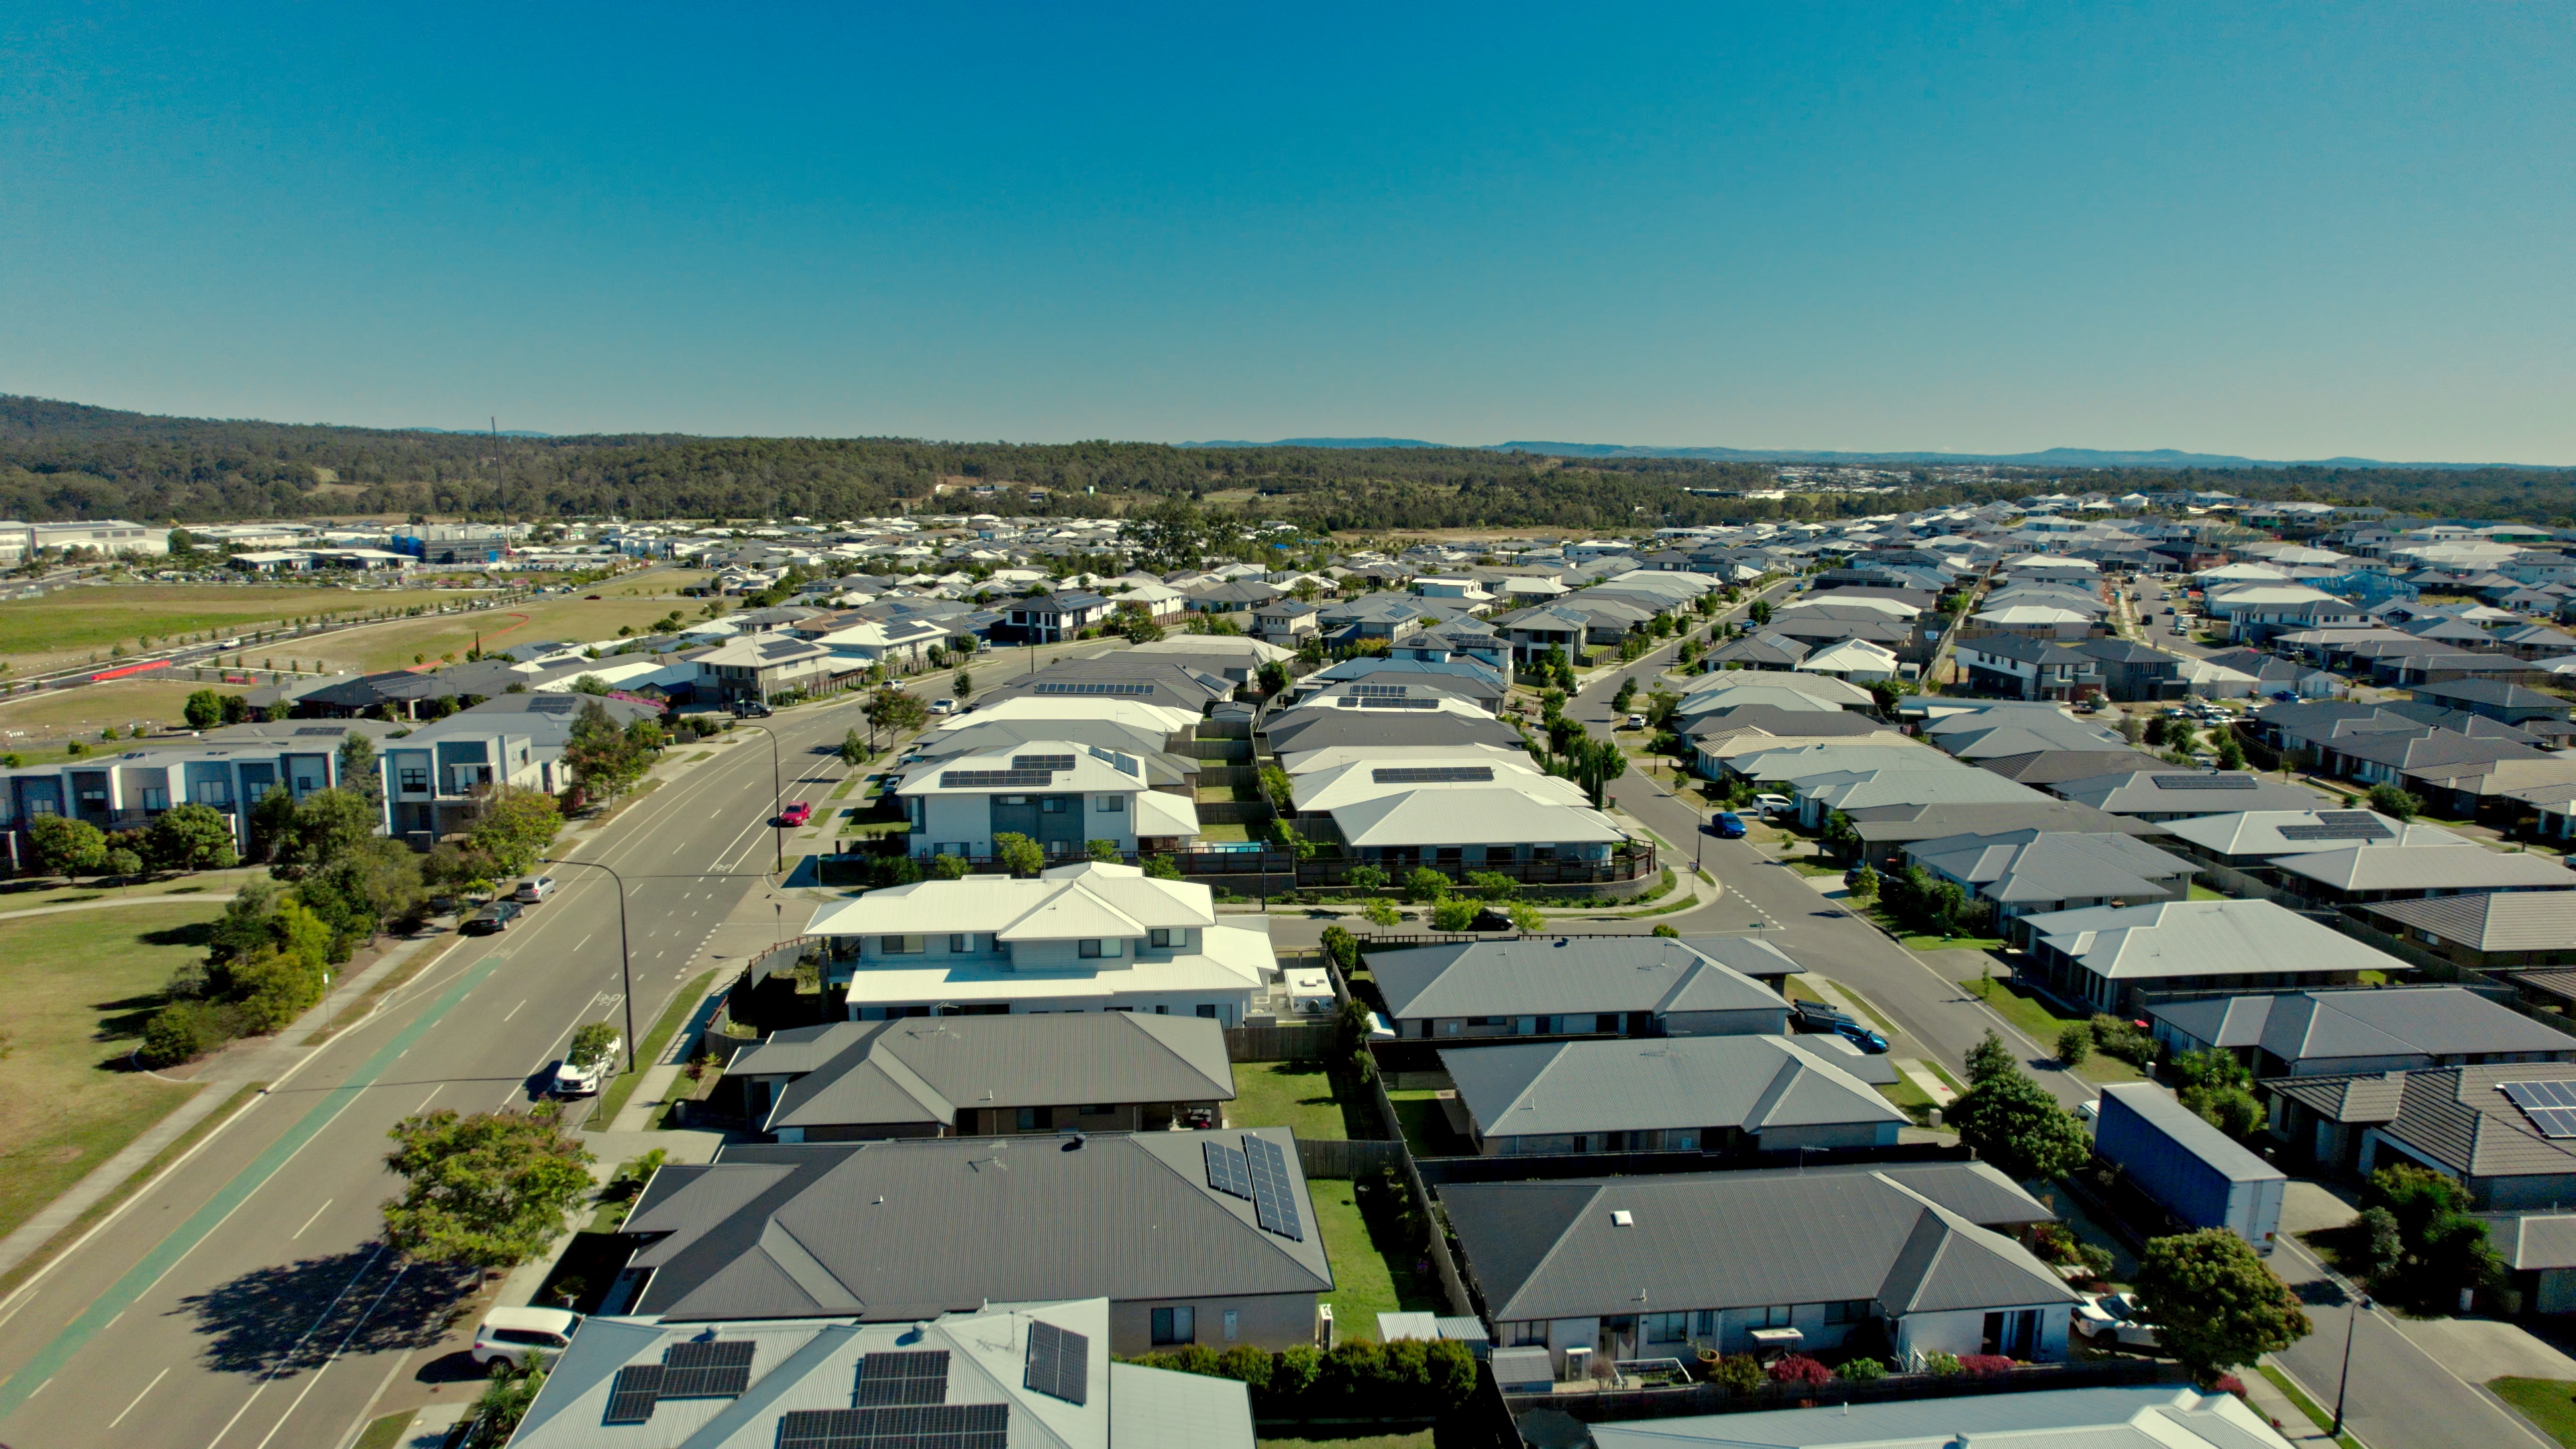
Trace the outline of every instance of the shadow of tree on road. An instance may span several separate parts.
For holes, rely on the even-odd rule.
[[[337,1351],[348,1355],[417,1349],[436,1342],[477,1284],[474,1270],[404,1262],[370,1244],[341,1253],[256,1269],[182,1301],[178,1312],[194,1315],[206,1366],[215,1371],[256,1376],[272,1372],[289,1375],[318,1367]]]

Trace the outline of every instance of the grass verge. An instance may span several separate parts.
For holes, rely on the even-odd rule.
[[[372,1421],[353,1444],[352,1449],[391,1449],[400,1443],[416,1415],[417,1410],[404,1410],[382,1416]]]
[[[158,1152],[129,1177],[53,1235],[0,1278],[0,1294],[11,1292],[156,1176],[228,1120],[270,1084],[255,1081],[238,1088],[233,1095]]]
[[[2313,1401],[2280,1370],[2269,1364],[2258,1364],[2259,1373],[2292,1402],[2317,1430],[2325,1431],[2333,1424],[2332,1416]],[[2347,1432],[2334,1441],[2345,1449],[2363,1449],[2359,1442]],[[2570,1442],[2562,1438],[2561,1443]]]
[[[676,994],[632,1056],[639,1069],[617,1076],[602,1090],[596,1110],[588,1125],[591,1130],[604,1130],[613,1122],[639,1084],[645,1066],[658,1061],[671,1040],[710,989],[718,972],[712,970],[699,974]]]
[[[446,943],[434,949],[423,949],[376,981],[344,1012],[337,1013],[320,1029],[308,1035],[302,1045],[308,1047],[320,1047],[340,1032],[363,1020],[382,998],[413,980],[464,940],[463,936],[451,936]]]
[[[1960,987],[1981,1000],[2044,1050],[2052,1050],[2061,1028],[2081,1018],[2060,1016],[2032,994],[2001,978],[1992,978],[1990,990],[1986,986],[1987,977],[1963,979]],[[2124,1061],[2096,1053],[2075,1069],[2077,1075],[2096,1083],[2142,1081],[2141,1073]]]
[[[2563,1446],[2576,1449],[2576,1382],[2518,1377],[2500,1377],[2487,1382],[2489,1389]]]

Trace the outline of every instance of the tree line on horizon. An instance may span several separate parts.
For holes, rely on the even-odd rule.
[[[2379,506],[2402,512],[2576,526],[2576,471],[2528,468],[2014,469],[1975,479],[1906,469],[1893,493],[1793,493],[1779,500],[1732,496],[1777,485],[1771,464],[1671,458],[1562,459],[1461,448],[1184,447],[1103,440],[1064,444],[961,443],[892,438],[734,438],[639,434],[538,438],[163,417],[33,398],[0,396],[0,516],[36,519],[128,518],[176,523],[334,513],[501,517],[849,518],[928,508],[942,481],[993,484],[994,496],[950,493],[936,509],[1047,516],[1132,511],[1166,498],[1236,493],[1241,512],[1325,531],[1542,528],[1585,531],[1787,520],[1822,521],[2051,492],[2219,490],[2259,499],[2299,499]]]

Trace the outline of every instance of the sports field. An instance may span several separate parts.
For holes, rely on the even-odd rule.
[[[121,645],[131,652],[145,636],[158,643],[172,637],[211,632],[227,633],[269,626],[286,619],[327,614],[358,614],[459,599],[458,592],[424,589],[375,592],[302,585],[252,586],[166,584],[67,587],[37,599],[0,601],[0,658],[7,658],[15,675],[81,662]]]

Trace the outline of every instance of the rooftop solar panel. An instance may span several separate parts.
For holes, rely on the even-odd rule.
[[[1490,782],[1495,778],[1492,766],[1466,767],[1389,767],[1372,769],[1372,781],[1379,784],[1406,784]]]
[[[1023,770],[987,771],[943,771],[940,776],[940,787],[944,789],[1018,788],[1038,788],[1052,785],[1055,772],[1048,770]]]
[[[612,1383],[612,1390],[603,1419],[604,1425],[641,1424],[649,1421],[658,1398],[665,1371],[660,1364],[630,1366],[619,1369]]]
[[[2283,826],[2279,832],[2281,839],[2303,841],[2356,840],[2364,841],[2393,839],[2395,834],[2365,812],[2337,812],[2329,815],[2321,815],[2317,823]]]
[[[1075,767],[1075,757],[1071,755],[1051,755],[1020,755],[1012,757],[1011,768],[1014,772],[1053,771],[1069,771]]]
[[[1133,757],[1096,746],[1086,746],[1088,754],[1124,774],[1132,776],[1140,775],[1140,763]]]
[[[946,1397],[949,1357],[947,1350],[875,1352],[864,1355],[859,1366],[854,1402],[860,1406],[943,1404]]]
[[[747,1389],[755,1346],[750,1340],[705,1340],[672,1344],[664,1350],[659,1398],[737,1397]]]
[[[2258,783],[2252,776],[2215,774],[2159,774],[2150,777],[2153,784],[2159,790],[2253,790]]]
[[[1297,1206],[1284,1154],[1277,1144],[1248,1132],[1242,1141],[1252,1181],[1257,1220],[1264,1230],[1294,1241],[1303,1241],[1302,1219]]]
[[[790,1411],[779,1419],[777,1449],[1008,1449],[1009,1407],[1004,1403],[929,1405]]]
[[[1026,1353],[1024,1387],[1079,1406],[1087,1402],[1088,1337],[1042,1321],[1032,1321]]]
[[[1208,1183],[1212,1189],[1249,1201],[1253,1196],[1251,1180],[1244,1153],[1215,1140],[1203,1143]]]
[[[1352,708],[1385,709],[1436,710],[1440,702],[1430,699],[1367,697],[1345,696],[1345,705]]]
[[[1153,686],[1145,684],[1091,682],[1059,682],[1040,683],[1034,691],[1041,694],[1074,695],[1145,696],[1152,694]]]
[[[1406,695],[1409,691],[1407,686],[1401,685],[1360,683],[1351,686],[1350,692],[1355,695],[1400,697]]]

